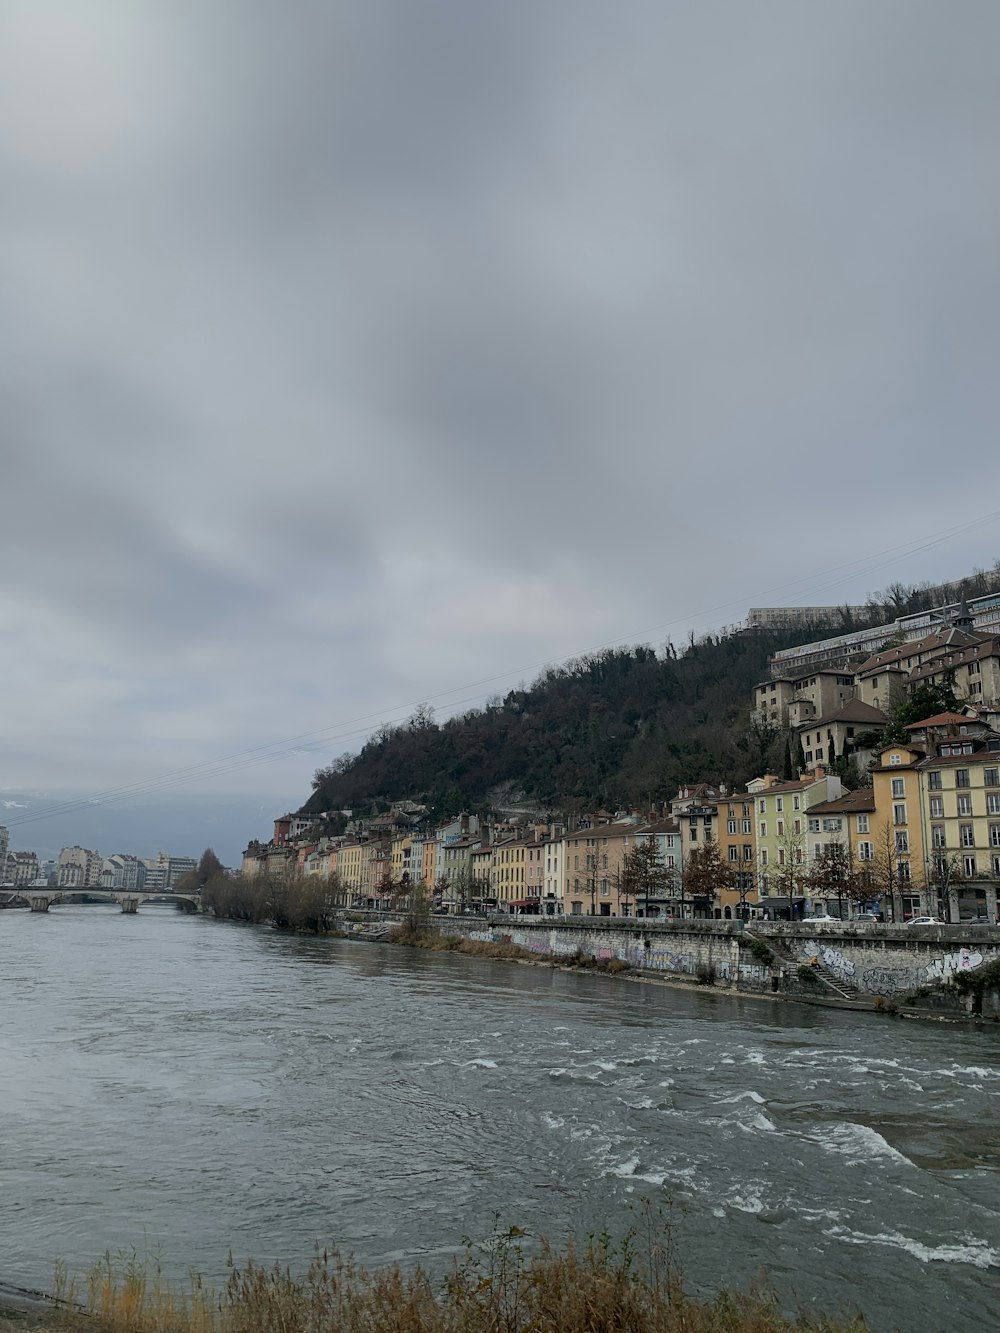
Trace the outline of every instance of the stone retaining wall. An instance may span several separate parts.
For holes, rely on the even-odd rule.
[[[770,965],[756,957],[748,945],[752,932],[742,932],[739,923],[573,919],[432,917],[432,926],[438,933],[487,942],[508,942],[539,956],[568,961],[576,956],[603,961],[619,960],[645,972],[707,980],[742,991],[792,990],[816,994],[797,979],[797,965],[808,965],[813,956],[859,998],[902,998],[922,988],[933,988],[960,972],[1000,958],[1000,929],[964,930],[959,926],[928,929],[866,925],[810,925],[806,923],[753,923],[752,936],[775,946],[775,957]]]

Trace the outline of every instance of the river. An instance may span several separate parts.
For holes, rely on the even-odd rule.
[[[224,1278],[227,1253],[305,1266],[315,1241],[336,1243],[372,1264],[398,1259],[444,1269],[465,1236],[486,1237],[494,1217],[556,1238],[606,1229],[619,1236],[638,1217],[645,1197],[668,1218],[689,1285],[697,1291],[749,1281],[763,1264],[779,1290],[818,1310],[860,1303],[877,1329],[995,1328],[1000,1310],[1000,1029],[909,1021],[683,990],[458,956],[292,936],[144,906],[134,918],[102,906],[57,906],[47,915],[0,911],[0,1280],[49,1287],[57,1258],[77,1272],[109,1249],[153,1256],[176,1278],[194,1265],[214,1280]]]

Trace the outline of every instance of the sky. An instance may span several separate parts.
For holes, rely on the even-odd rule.
[[[615,641],[661,643],[741,620],[750,605],[856,602],[890,583],[955,578],[1000,559],[997,423],[1000,418],[1000,159],[998,152],[1000,9],[993,0],[763,0],[757,4],[660,0],[212,0],[137,5],[116,0],[2,0],[0,7],[0,635],[0,816],[18,849],[102,840],[101,851],[200,851],[207,822],[225,860],[309,795],[312,771],[426,700],[443,716],[531,678],[542,666]],[[74,802],[71,814],[17,824]]]

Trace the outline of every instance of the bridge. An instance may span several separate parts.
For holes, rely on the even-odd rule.
[[[118,903],[122,914],[135,914],[142,903],[174,903],[179,909],[189,913],[198,912],[200,905],[200,895],[196,893],[182,893],[170,891],[107,890],[73,887],[64,888],[50,887],[41,888],[19,887],[9,890],[0,890],[0,902],[8,906],[24,903],[33,912],[46,913],[52,905],[81,900]]]

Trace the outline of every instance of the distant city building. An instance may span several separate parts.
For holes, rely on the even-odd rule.
[[[183,875],[197,868],[197,860],[191,857],[175,856],[160,852],[155,859],[146,860],[143,864],[145,870],[144,891],[149,892],[162,892],[174,887]]]
[[[59,856],[57,868],[57,882],[60,887],[77,888],[93,887],[102,888],[103,859],[98,852],[77,846],[62,849]]]

